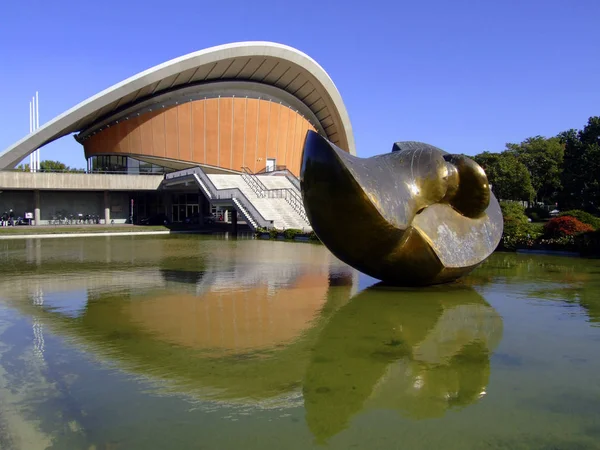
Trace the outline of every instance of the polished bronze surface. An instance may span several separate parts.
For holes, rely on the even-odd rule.
[[[502,235],[503,223],[499,204],[491,191],[484,171],[472,160],[462,155],[451,155],[438,148],[420,142],[400,142],[395,144],[392,153],[366,158],[359,158],[348,154],[316,133],[309,131],[305,141],[301,172],[301,181],[304,205],[312,226],[321,241],[341,260],[365,273],[390,284],[409,285],[426,285],[447,282],[466,274],[488,257],[495,249]]]

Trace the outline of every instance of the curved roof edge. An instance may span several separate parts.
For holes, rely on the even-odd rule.
[[[139,73],[96,94],[56,117],[0,153],[0,169],[12,168],[35,150],[54,140],[82,129],[90,125],[90,116],[92,121],[101,117],[103,111],[115,104],[119,107],[134,103],[140,93],[156,84],[156,88],[149,94],[153,95],[162,82],[167,79],[174,78],[172,86],[180,75],[187,71],[197,72],[201,67],[213,64],[213,69],[220,61],[239,58],[263,57],[286,61],[300,68],[304,75],[312,81],[316,81],[322,91],[320,95],[334,117],[333,121],[337,127],[341,146],[345,146],[351,154],[356,155],[355,144],[350,119],[340,94],[330,77],[320,65],[310,57],[297,49],[278,43],[258,41],[248,41],[221,45],[198,51],[170,60]],[[129,96],[134,95],[133,100],[123,101]]]

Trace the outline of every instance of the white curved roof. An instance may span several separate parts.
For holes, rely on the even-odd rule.
[[[356,155],[350,119],[338,90],[331,79],[320,65],[307,55],[291,47],[271,42],[242,42],[218,46],[185,55],[156,66],[127,79],[91,97],[53,119],[0,153],[0,169],[11,168],[36,149],[60,137],[86,129],[99,120],[149,97],[186,85],[219,80],[246,80],[272,85],[292,94],[308,107],[319,121],[329,140]]]

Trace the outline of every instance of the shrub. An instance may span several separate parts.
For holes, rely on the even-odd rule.
[[[580,234],[575,237],[575,243],[578,249],[582,255],[587,256],[600,256],[600,230],[596,230],[598,231],[594,231]]]
[[[510,250],[514,250],[519,247],[527,246],[528,241],[532,239],[532,233],[537,234],[530,225],[524,211],[524,207],[520,204],[515,202],[502,202],[500,206],[502,210],[504,223],[504,230],[500,246],[505,249]]]
[[[285,239],[293,240],[297,235],[302,235],[304,234],[302,230],[298,229],[285,229],[283,233]]]
[[[263,234],[269,234],[270,238],[272,239],[276,238],[278,234],[282,233],[282,231],[274,228],[269,229],[260,227],[258,227],[255,232],[255,236],[259,236]]]
[[[287,229],[283,230],[274,228],[269,229],[258,227],[255,232],[255,235],[258,237],[264,234],[269,234],[271,239],[276,239],[280,236],[282,236],[287,240],[293,240],[297,236],[306,236],[310,240],[319,242],[317,235],[312,231],[309,233],[303,231],[299,229]]]
[[[500,206],[504,217],[514,217],[524,221],[524,223],[527,223],[527,217],[525,214],[525,209],[523,205],[517,202],[510,202],[501,202]]]
[[[550,218],[550,215],[548,210],[540,207],[534,207],[532,208],[528,208],[525,210],[525,214],[534,221],[540,221],[545,220]]]
[[[563,216],[554,218],[547,222],[544,227],[544,233],[546,237],[553,238],[559,238],[567,236],[573,236],[580,233],[591,231],[593,231],[593,227],[580,221],[574,217],[568,216]]]
[[[571,211],[566,211],[560,214],[559,213],[559,217],[569,216],[574,218],[585,224],[589,225],[595,229],[600,229],[600,218],[597,217],[587,212],[580,210],[569,210]]]

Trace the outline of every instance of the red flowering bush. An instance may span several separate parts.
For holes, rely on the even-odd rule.
[[[582,222],[575,218],[570,216],[554,217],[546,223],[544,227],[544,235],[551,238],[558,238],[566,236],[572,236],[581,233],[595,230],[590,225],[582,223]]]

